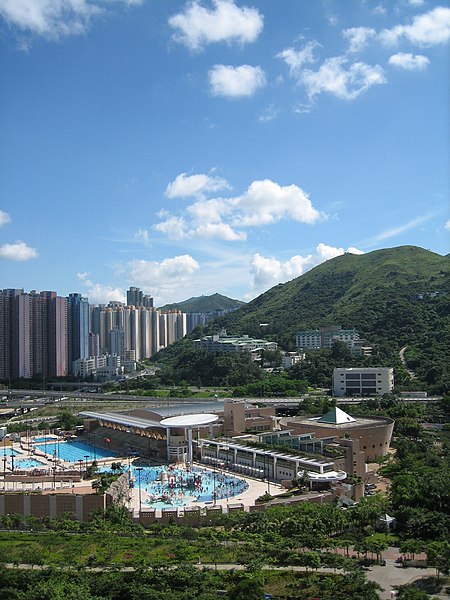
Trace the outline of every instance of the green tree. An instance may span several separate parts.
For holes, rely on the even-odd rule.
[[[435,541],[428,544],[426,548],[427,560],[428,564],[436,569],[436,575],[439,582],[439,573],[447,574],[449,573],[450,563],[450,543],[446,541],[439,542]]]

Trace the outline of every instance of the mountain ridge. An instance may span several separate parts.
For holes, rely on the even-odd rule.
[[[160,310],[164,310],[177,309],[187,313],[196,312],[212,312],[222,310],[230,310],[241,306],[245,304],[243,301],[233,299],[215,292],[215,294],[204,296],[192,297],[186,300],[176,303],[170,303],[160,307]]]
[[[295,350],[296,331],[340,324],[343,328],[353,328],[373,346],[380,357],[396,358],[401,347],[408,345],[406,358],[418,371],[420,378],[432,385],[438,381],[450,381],[449,367],[444,360],[450,344],[450,262],[449,258],[415,246],[400,246],[358,255],[346,254],[330,259],[291,281],[275,286],[236,311],[218,319],[208,325],[205,331],[210,333],[224,327],[232,334],[247,334],[257,337],[263,336],[278,342],[284,350]]]

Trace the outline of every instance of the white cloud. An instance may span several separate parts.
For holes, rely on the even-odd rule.
[[[107,304],[112,301],[121,302],[126,304],[126,296],[121,288],[97,283],[89,282],[86,292],[90,303],[95,304]]]
[[[0,15],[11,25],[21,30],[42,36],[48,39],[58,39],[66,36],[82,34],[86,31],[92,19],[104,13],[107,2],[99,0],[0,0]],[[114,0],[129,5],[141,4],[142,0]]]
[[[445,229],[450,231],[450,218],[446,223],[444,227],[445,227]]]
[[[126,296],[124,292],[121,288],[93,282],[90,278],[90,272],[84,272],[82,273],[78,272],[76,277],[82,282],[86,289],[86,295],[88,296],[90,304],[107,304],[111,301],[126,303]]]
[[[305,85],[309,98],[313,99],[318,95],[322,93],[327,93],[332,94],[341,99],[352,100],[354,99],[374,85],[386,83],[386,79],[382,67],[378,65],[371,66],[361,62],[356,62],[345,68],[347,60],[345,57],[333,57],[326,60],[316,72],[305,68],[301,75],[301,82]]]
[[[282,186],[270,180],[266,179],[252,182],[247,191],[241,196],[233,199],[236,213],[233,220],[233,225],[244,226],[258,226],[272,224],[284,218],[309,224],[317,222],[323,215],[314,208],[308,194],[296,185]]]
[[[281,283],[301,275],[306,269],[306,267],[310,267],[315,262],[311,254],[305,257],[296,255],[284,262],[274,258],[267,258],[257,253],[253,255],[250,264],[250,273],[252,277],[253,285],[257,289],[262,288],[267,289],[279,283]]]
[[[402,225],[395,227],[387,229],[378,234],[371,238],[370,242],[376,242],[383,241],[390,238],[395,237],[404,233],[409,230],[414,228],[424,223],[430,219],[434,216],[432,213],[429,213],[424,215],[417,217]]]
[[[270,180],[255,180],[242,195],[229,198],[223,198],[201,199],[188,205],[178,216],[163,210],[157,214],[162,220],[152,228],[177,241],[186,238],[215,238],[227,241],[242,241],[246,239],[247,234],[237,229],[244,227],[258,227],[272,224],[284,219],[309,224],[313,224],[326,216],[318,211],[313,205],[307,193],[296,185],[282,186]],[[190,193],[195,193],[198,189],[193,185]]]
[[[225,215],[229,214],[232,209],[232,207],[229,200],[217,198],[219,199],[214,199],[198,201],[187,207],[187,211],[192,219],[199,224],[207,222],[215,223],[219,223]]]
[[[288,48],[277,54],[276,57],[281,59],[288,65],[291,76],[297,76],[305,64],[311,63],[315,62],[314,54],[314,50],[319,44],[315,41],[310,41],[300,50],[296,50],[293,48]]]
[[[319,257],[323,258],[324,260],[328,260],[344,254],[345,252],[344,248],[340,247],[335,247],[327,245],[323,243],[319,243],[316,248],[316,251]],[[365,253],[363,251],[351,246],[347,249],[347,253],[360,255]]]
[[[215,96],[221,96],[229,98],[238,98],[251,96],[259,89],[265,86],[266,82],[264,71],[258,66],[242,65],[235,67],[224,65],[215,65],[209,70],[208,74],[211,94]]]
[[[344,254],[345,252],[343,247],[338,248],[327,245],[323,243],[319,243],[316,249],[319,256],[325,260],[328,260]]]
[[[420,46],[431,46],[447,42],[450,38],[450,8],[446,7],[437,7],[428,12],[413,18],[411,24],[407,25],[398,25],[390,29],[385,29],[379,33],[379,37],[385,43],[390,44],[394,44],[404,38],[411,42]]]
[[[0,210],[0,226],[2,226],[11,222],[11,218],[9,214],[6,212],[2,210]]]
[[[198,237],[203,239],[207,239],[211,238],[216,239],[221,239],[225,241],[244,241],[247,237],[245,233],[236,231],[228,224],[224,223],[205,223],[207,224],[200,225],[189,232],[190,237]]]
[[[150,241],[149,232],[145,229],[140,228],[135,232],[134,236],[135,240],[145,245],[149,245]]]
[[[428,58],[422,55],[414,55],[411,53],[398,53],[391,56],[388,61],[393,66],[407,70],[422,70],[427,68],[430,62]]]
[[[348,253],[353,254],[360,255],[364,254],[364,251],[352,246],[347,249],[347,251]]]
[[[186,215],[190,220],[190,224],[188,229],[185,227],[183,231],[184,236],[189,238],[216,239],[221,239],[225,241],[241,241],[246,239],[246,233],[235,231],[230,224],[223,222],[223,219],[227,217],[233,208],[230,200],[217,198],[218,199],[203,200],[197,201],[186,208]]]
[[[267,258],[258,253],[254,254],[250,261],[250,273],[252,280],[252,286],[254,291],[259,292],[266,290],[275,285],[288,281],[301,275],[313,267],[325,261],[341,255],[345,252],[343,248],[336,248],[323,243],[319,243],[316,248],[316,255],[311,254],[304,256],[296,255],[283,262],[275,258]],[[353,247],[351,247],[346,251],[353,254],[363,254],[363,252]]]
[[[164,195],[169,198],[198,197],[203,197],[206,193],[219,191],[230,187],[228,183],[224,178],[218,177],[214,177],[204,174],[187,175],[186,173],[182,173],[175,178],[175,180],[168,185]]]
[[[168,216],[166,212],[162,211],[158,216],[167,217],[163,221],[153,226],[154,229],[166,235],[170,239],[174,240],[178,240],[182,239],[187,236],[186,229],[186,224],[185,220],[181,217],[172,216]]]
[[[355,52],[359,52],[364,49],[367,44],[371,39],[375,37],[376,33],[374,29],[365,27],[354,27],[343,30],[342,34],[344,38],[348,40],[349,44],[348,52],[354,53]]]
[[[259,114],[258,121],[262,123],[266,123],[275,119],[278,115],[278,110],[275,106],[271,105],[267,107]]]
[[[387,12],[385,7],[382,5],[378,5],[373,9],[372,13],[375,15],[381,16],[385,16]]]
[[[156,299],[173,297],[174,292],[180,288],[180,285],[189,285],[192,277],[200,268],[199,263],[191,256],[187,254],[165,259],[160,262],[140,260],[131,261],[129,264],[130,269],[128,275],[128,279],[131,285],[136,285],[150,292]]]
[[[26,261],[37,257],[38,255],[37,250],[29,246],[24,242],[19,240],[12,244],[3,244],[0,248],[0,259],[12,260],[17,261]]]
[[[212,43],[225,42],[229,44],[235,42],[241,45],[256,41],[263,28],[263,17],[256,8],[240,7],[236,6],[233,0],[213,0],[213,8],[209,9],[202,6],[197,0],[188,3],[184,12],[180,12],[169,19],[169,25],[177,31],[172,38],[194,51],[200,51],[207,45]]]

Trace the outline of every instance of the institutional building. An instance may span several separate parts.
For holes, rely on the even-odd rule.
[[[281,419],[280,424],[281,428],[291,431],[298,435],[313,433],[317,438],[333,436],[342,442],[342,439],[352,439],[359,440],[359,450],[364,452],[366,460],[372,460],[388,453],[393,431],[394,423],[393,419],[386,417],[367,416],[363,417],[353,417],[336,407],[326,414],[319,417],[308,418],[304,417],[286,417]]]
[[[200,339],[194,340],[194,347],[199,349],[203,348],[213,352],[256,352],[264,350],[274,351],[278,349],[278,343],[269,341],[263,339],[253,338],[247,335],[239,336],[228,335],[224,329],[218,334],[204,337]]]
[[[192,452],[196,459],[207,464],[222,466],[240,473],[261,476],[264,470],[265,476],[277,481],[293,479],[306,470],[310,479],[318,483],[331,483],[343,480],[349,475],[364,478],[366,474],[366,461],[385,454],[388,450],[393,428],[393,419],[371,417],[355,418],[335,407],[324,416],[310,419],[284,418],[278,425],[274,407],[259,407],[244,401],[227,400],[194,404],[184,404],[161,408],[135,409],[125,413],[112,413],[82,412],[85,428],[94,439],[108,438],[113,448],[123,455],[129,452],[157,460],[175,462],[187,461]],[[202,425],[202,416],[207,420],[208,425]]]
[[[318,329],[299,331],[296,336],[297,350],[302,351],[320,350],[324,348],[331,349],[334,342],[338,341],[346,344],[350,351],[355,354],[364,355],[370,355],[373,349],[368,345],[367,341],[361,338],[354,328],[350,329],[344,329],[339,325],[324,327]]]
[[[340,397],[351,396],[381,396],[387,393],[391,393],[394,387],[394,371],[392,367],[373,367],[369,368],[335,368],[333,374],[333,395]]]

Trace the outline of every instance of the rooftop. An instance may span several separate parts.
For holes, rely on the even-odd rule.
[[[340,424],[351,422],[355,422],[357,420],[352,417],[338,407],[332,407],[326,414],[314,420],[321,423]]]

